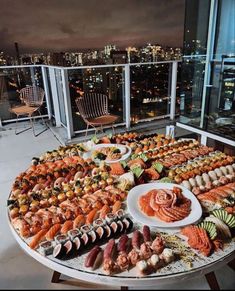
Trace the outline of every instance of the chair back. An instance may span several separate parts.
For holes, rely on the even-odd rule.
[[[84,93],[83,97],[79,97],[75,100],[79,111],[81,115],[84,119],[95,118],[99,116],[105,115],[109,114],[108,109],[108,99],[106,95],[97,93]]]
[[[29,87],[22,88],[20,91],[20,98],[27,106],[38,107],[42,105],[45,93],[43,89],[41,87],[35,86],[27,86]]]

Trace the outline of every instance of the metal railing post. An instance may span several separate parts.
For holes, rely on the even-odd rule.
[[[62,79],[62,83],[64,99],[65,111],[67,127],[67,134],[69,141],[73,135],[74,136],[73,122],[71,105],[70,94],[68,84],[68,73],[67,69],[62,69],[61,72]]]
[[[170,119],[173,120],[174,120],[175,116],[176,98],[176,94],[177,78],[177,62],[175,61],[173,61],[172,66],[172,71],[171,90],[170,107]]]
[[[56,80],[54,68],[49,68],[49,72],[51,85],[52,97],[54,109],[55,119],[56,123],[56,127],[60,127],[61,125],[60,113],[59,108],[58,94],[57,91]]]
[[[125,116],[126,128],[129,129],[130,127],[130,66],[129,64],[125,64]]]
[[[49,94],[49,89],[47,75],[46,69],[43,65],[41,68],[42,72],[43,82],[45,94],[46,101],[47,107],[47,111],[49,119],[51,119],[52,115],[51,105],[49,97],[50,93]]]

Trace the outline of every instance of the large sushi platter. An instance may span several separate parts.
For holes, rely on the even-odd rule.
[[[33,158],[30,167],[24,172],[19,174],[14,181],[8,201],[9,224],[15,238],[24,250],[40,262],[51,268],[69,276],[99,283],[126,285],[154,284],[155,280],[161,281],[190,276],[197,273],[207,272],[230,260],[234,257],[235,240],[235,158],[212,148],[200,145],[195,139],[175,140],[167,136],[156,134],[147,136],[135,133],[127,133],[110,136],[106,136],[83,143],[65,146]]]

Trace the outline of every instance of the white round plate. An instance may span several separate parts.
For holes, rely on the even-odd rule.
[[[181,227],[186,225],[191,224],[199,220],[202,214],[202,210],[201,206],[199,202],[192,192],[186,188],[180,185],[171,183],[161,183],[156,182],[152,183],[143,184],[136,186],[129,191],[127,198],[127,204],[128,210],[135,220],[143,224],[163,228],[168,228]],[[183,190],[182,194],[187,198],[191,200],[191,211],[189,215],[185,218],[181,220],[173,222],[165,222],[155,217],[151,217],[144,214],[140,209],[138,203],[139,197],[145,194],[149,191],[155,189],[173,189],[175,186]]]
[[[116,144],[98,144],[93,147],[92,148],[89,152],[86,153],[86,158],[88,158],[92,157],[93,152],[98,149],[100,148],[109,147],[115,147],[119,149],[122,155],[123,156],[119,159],[113,160],[105,159],[104,161],[107,163],[113,163],[118,162],[124,160],[125,160],[129,157],[131,153],[131,149],[130,147],[126,145]],[[99,159],[98,161],[100,161]]]

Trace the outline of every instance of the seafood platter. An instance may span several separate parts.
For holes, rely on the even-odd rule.
[[[83,157],[89,158],[90,157],[95,161],[97,162],[104,161],[107,163],[113,163],[126,160],[130,155],[131,153],[131,148],[126,145],[114,144],[100,144],[96,145],[89,151],[84,154]]]
[[[109,136],[105,136],[99,139],[95,138],[85,143],[63,146],[33,158],[28,169],[17,176],[12,186],[7,204],[10,227],[17,241],[29,254],[42,263],[65,274],[97,282],[138,285],[142,282],[152,282],[173,276],[184,276],[222,262],[226,262],[234,256],[235,216],[235,158],[224,153],[202,145],[193,139],[179,140],[160,134],[145,135],[131,132]],[[100,160],[97,164],[97,154]]]

